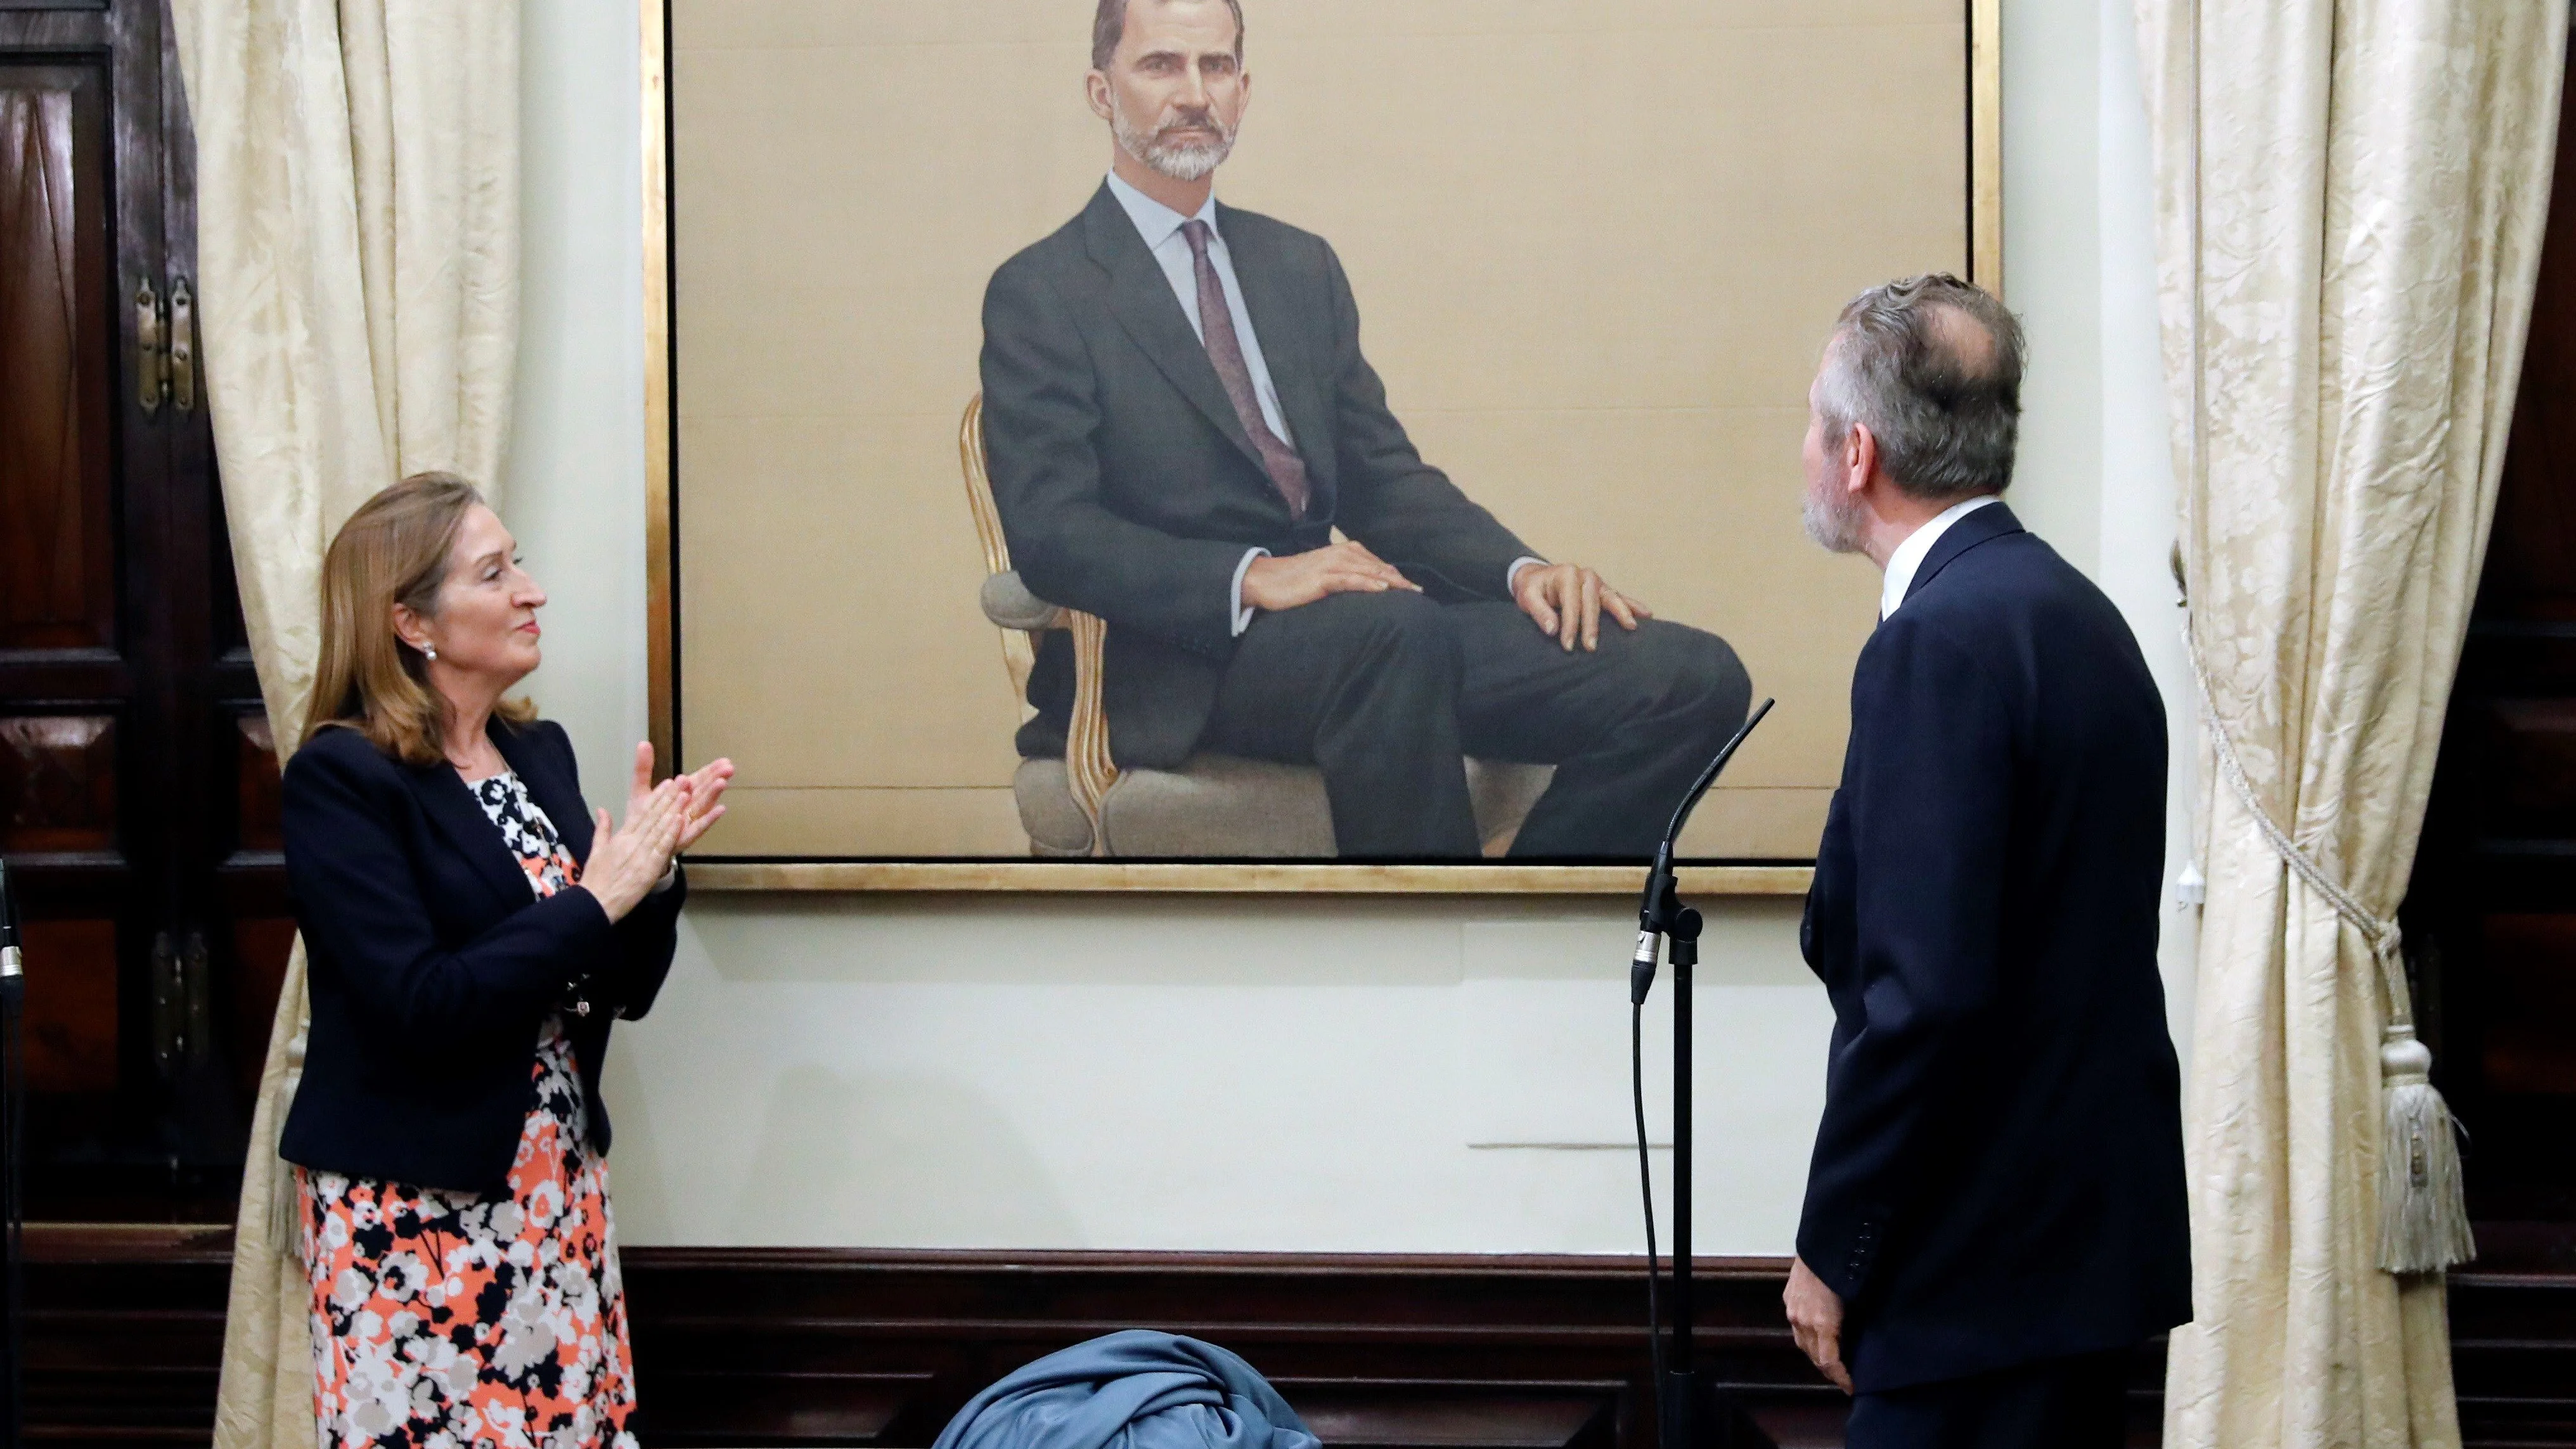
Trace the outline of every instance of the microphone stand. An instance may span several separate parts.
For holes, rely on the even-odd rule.
[[[1767,716],[1776,701],[1766,698],[1715,756],[1681,801],[1659,846],[1642,895],[1636,952],[1631,963],[1631,1008],[1642,1009],[1655,977],[1659,941],[1668,941],[1673,977],[1673,1234],[1670,1343],[1655,1354],[1658,1404],[1658,1438],[1661,1449],[1699,1449],[1702,1424],[1715,1429],[1719,1446],[1732,1441],[1732,1416],[1719,1412],[1713,1386],[1694,1369],[1692,1357],[1693,1015],[1693,978],[1703,920],[1700,912],[1681,903],[1673,860],[1676,840],[1694,808],[1753,729]],[[1654,1275],[1651,1192],[1647,1196],[1651,1314]],[[1639,1113],[1641,1171],[1646,1163],[1641,1083]]]
[[[24,1442],[23,1357],[23,1241],[24,1165],[23,1100],[24,1072],[22,1022],[24,983],[18,912],[5,861],[0,861],[0,1215],[0,1254],[6,1254],[0,1269],[0,1355],[5,1355],[5,1368],[0,1368],[0,1449],[19,1449]]]

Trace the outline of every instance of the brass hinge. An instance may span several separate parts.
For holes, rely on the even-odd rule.
[[[147,415],[156,414],[168,389],[168,361],[164,335],[163,302],[149,279],[139,280],[134,299],[136,345],[137,401]]]
[[[166,400],[183,414],[192,413],[197,400],[196,333],[193,289],[185,275],[169,278],[166,298],[156,290],[148,277],[139,281],[134,297],[136,344],[137,401],[147,416],[155,415]]]
[[[156,934],[152,948],[151,1015],[155,1061],[165,1077],[174,1077],[187,1068],[205,1065],[212,1053],[214,1033],[208,948],[201,932],[190,929],[181,940],[166,931]]]
[[[182,414],[193,413],[197,395],[195,352],[196,330],[193,313],[193,293],[189,280],[183,275],[172,278],[170,285],[169,369],[172,400]]]

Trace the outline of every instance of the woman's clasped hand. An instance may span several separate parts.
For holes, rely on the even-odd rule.
[[[652,750],[649,743],[638,746],[625,821],[614,825],[606,809],[596,810],[596,833],[590,857],[583,867],[579,886],[593,893],[612,922],[620,920],[668,877],[673,858],[696,842],[726,811],[720,799],[734,772],[730,760],[719,760],[692,774],[654,783]]]

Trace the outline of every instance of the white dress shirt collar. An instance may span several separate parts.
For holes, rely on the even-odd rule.
[[[1961,519],[1982,507],[2000,502],[1999,495],[1986,494],[1965,500],[1951,507],[1924,524],[1900,543],[1890,556],[1884,575],[1880,615],[1882,620],[1893,615],[1902,604],[1921,565],[1939,538]]]
[[[1195,216],[1186,217],[1150,197],[1111,172],[1106,183],[1132,221],[1167,282],[1194,334],[1204,341],[1206,330],[1201,314],[1195,254],[1180,231],[1192,219],[1209,224],[1208,258],[1227,303],[1227,311],[1253,385],[1263,420],[1273,435],[1295,446],[1259,336],[1255,328],[1223,233],[1215,228],[1216,204],[1212,193]]]
[[[1212,232],[1217,230],[1216,205],[1212,189],[1204,204],[1194,216],[1186,216],[1161,203],[1112,172],[1107,175],[1107,185],[1130,217],[1149,250],[1158,250],[1190,220],[1205,221]]]

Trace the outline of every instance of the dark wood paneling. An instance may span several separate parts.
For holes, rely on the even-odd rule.
[[[117,845],[117,723],[111,715],[34,715],[0,718],[0,851],[16,854],[114,851]]]
[[[2486,834],[2505,837],[2576,834],[2576,699],[2502,699],[2488,700],[2487,768],[2496,782],[2485,803],[2490,814],[2484,824]]]
[[[1631,1263],[1615,1259],[1066,1253],[1027,1254],[639,1248],[624,1255],[646,1442],[657,1445],[924,1445],[976,1389],[1024,1361],[1104,1331],[1142,1324],[1198,1334],[1241,1352],[1274,1381],[1335,1449],[1604,1449],[1644,1443],[1642,1286]],[[38,1227],[29,1229],[32,1438],[103,1445],[201,1442],[210,1428],[231,1234],[225,1229]],[[1759,1385],[1766,1406],[1806,1406],[1811,1420],[1833,1421],[1839,1397],[1802,1365],[1777,1318],[1782,1264],[1709,1261],[1702,1348],[1731,1378]]]
[[[1312,1390],[1300,1415],[1321,1440],[1340,1449],[1444,1449],[1448,1446],[1479,1449],[1559,1449],[1563,1446],[1606,1446],[1614,1441],[1610,1402],[1597,1394],[1585,1395],[1583,1385],[1568,1385],[1569,1392],[1443,1398],[1441,1390],[1404,1389]]]
[[[657,1371],[651,1422],[657,1442],[887,1444],[889,1431],[932,1385],[928,1374],[809,1371],[780,1372],[769,1380],[770,1393],[746,1400],[733,1376],[680,1365]]]
[[[292,917],[243,917],[233,922],[233,951],[240,988],[234,1002],[234,1060],[243,1074],[242,1083],[245,1096],[255,1096],[258,1076],[263,1067],[268,1037],[297,929]]]
[[[2513,1095],[2576,1095],[2576,1055],[2566,1037],[2569,1022],[2576,1022],[2576,914],[2536,914],[2501,912],[2484,916],[2483,997],[2488,1026],[2484,1034],[2483,1069],[2490,1089]]]
[[[29,1203],[41,1218],[168,1222],[221,1213],[233,1194],[247,1138],[249,1102],[284,957],[284,881],[276,843],[274,765],[249,749],[238,722],[261,706],[239,616],[203,389],[169,387],[147,337],[180,338],[179,298],[195,290],[194,146],[163,0],[0,4],[0,604],[0,719],[113,719],[113,734],[76,758],[63,749],[0,751],[0,841],[35,919],[114,923],[113,961],[67,960],[59,940],[29,958],[30,991],[114,990],[113,1091],[38,1091],[28,1107]]]
[[[80,1443],[106,1449],[156,1449],[175,1444],[205,1445],[211,1436],[229,1278],[231,1231],[223,1229],[28,1226],[26,1375],[27,1438],[30,1443]]]
[[[926,1443],[974,1391],[1021,1363],[1105,1331],[1145,1325],[1205,1338],[1240,1352],[1347,1443],[1618,1443],[1642,1421],[1643,1283],[1608,1260],[1113,1254],[878,1253],[656,1249],[626,1256],[649,1440],[668,1445]],[[1768,1265],[1712,1264],[1705,1342],[1793,1395],[1831,1393],[1787,1351],[1786,1332],[1754,1327],[1765,1303],[1776,1320],[1779,1276]],[[834,1389],[859,1395],[843,1413],[825,1412],[819,1377],[855,1375]],[[756,1429],[753,1417],[773,1424],[801,1399],[813,1406],[792,1432]],[[663,1364],[687,1366],[665,1382]]]
[[[1639,1449],[1654,1442],[1640,1265],[1613,1257],[1347,1256],[644,1249],[626,1257],[649,1442],[678,1445],[926,1443],[975,1390],[1021,1363],[1100,1333],[1143,1325],[1222,1343],[1252,1361],[1334,1446],[1538,1446]],[[1703,1260],[1696,1319],[1699,1353],[1752,1427],[1783,1442],[1838,1442],[1844,1400],[1797,1353],[1781,1315],[1784,1260]],[[818,1413],[797,1433],[753,1431],[811,1391],[812,1375],[855,1375],[914,1385],[908,1402],[889,1411],[880,1396],[840,1420]],[[2155,1424],[2162,1376],[2160,1344],[2140,1356],[2133,1392],[2138,1424]]]
[[[646,1443],[658,1446],[924,1446],[975,1390],[1028,1359],[1112,1329],[1145,1325],[1193,1334],[1236,1350],[1266,1373],[1334,1449],[1642,1449],[1651,1444],[1638,1264],[1621,1258],[933,1252],[634,1248],[624,1254]],[[211,1426],[229,1256],[229,1230],[38,1227],[29,1229],[32,1439],[108,1445],[203,1444]],[[2465,1438],[2471,1449],[2576,1443],[2576,1238],[2555,1224],[2481,1224],[2487,1265],[2451,1279],[2451,1314]],[[1776,1260],[1707,1261],[1700,1352],[1740,1397],[1768,1443],[1800,1449],[1839,1445],[1844,1401],[1803,1365],[1778,1315],[1784,1264]],[[2132,1444],[2154,1444],[2163,1355],[2151,1345],[2134,1368]]]
[[[2496,618],[2576,620],[2576,491],[2567,486],[2576,473],[2576,188],[2561,184],[2552,193],[2514,417],[2510,430],[2502,483],[2477,605],[2478,615]],[[2556,157],[2561,177],[2576,171],[2576,107],[2562,111]]]
[[[2423,1033],[2434,1052],[2436,1077],[2467,1130],[2466,1177],[2471,1211],[2481,1221],[2576,1221],[2576,997],[2576,917],[2566,916],[2576,898],[2576,184],[2561,183],[2552,194],[2529,335],[2493,527],[2458,672],[2403,917]],[[2563,112],[2557,151],[2561,177],[2576,175],[2576,105]]]
[[[107,919],[36,919],[23,924],[26,958],[46,965],[26,978],[23,1025],[28,1089],[36,1093],[104,1095],[114,1092],[118,1076],[119,1019],[116,922]]]
[[[13,523],[0,538],[0,649],[31,651],[106,646],[113,642],[115,587],[109,439],[114,371],[107,333],[97,323],[108,311],[111,268],[107,187],[108,86],[103,65],[0,64],[0,513]]]
[[[274,1015],[297,929],[283,889],[281,779],[271,731],[264,709],[255,702],[233,706],[223,721],[225,765],[231,780],[227,851],[210,895],[208,916],[224,928],[224,969],[227,1051],[236,1087],[245,1102],[255,1097]]]
[[[232,850],[274,852],[282,849],[282,822],[281,777],[273,735],[263,709],[234,714],[230,731],[233,761],[235,814]]]
[[[2576,1445],[2576,1231],[2561,1223],[2486,1223],[2477,1228],[2482,1255],[2475,1272],[2453,1275],[2450,1296],[2450,1321],[2463,1441],[2468,1446]]]

